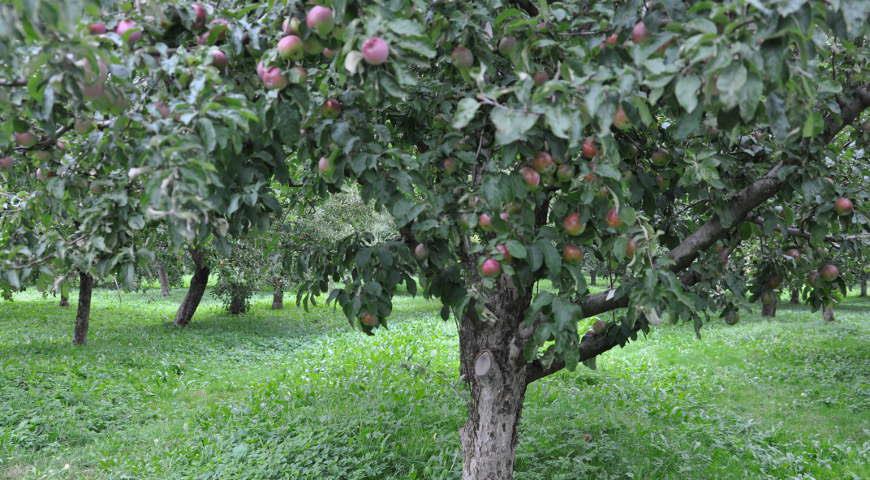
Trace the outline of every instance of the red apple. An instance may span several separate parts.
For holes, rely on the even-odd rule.
[[[327,157],[321,157],[318,162],[318,170],[321,175],[326,177],[330,177],[334,172],[334,165],[332,161]]]
[[[285,88],[287,85],[287,79],[283,75],[279,67],[270,67],[263,70],[262,79],[264,86],[268,89],[275,89],[279,90]]]
[[[129,36],[127,38],[128,43],[132,45],[136,42],[141,39],[142,35],[141,31],[138,27],[135,21],[127,19],[128,20],[123,20],[117,24],[116,29],[116,33],[122,36],[129,32]]]
[[[598,153],[598,148],[593,138],[588,136],[584,141],[582,148],[582,153],[587,159],[591,159],[595,157]]]
[[[225,68],[228,64],[228,58],[226,54],[222,50],[218,49],[213,49],[211,52],[212,65],[220,69]]]
[[[623,129],[627,128],[629,124],[629,120],[626,113],[621,105],[619,105],[613,117],[613,125],[619,129]]]
[[[511,36],[506,36],[500,40],[498,45],[498,49],[501,54],[506,56],[511,54],[515,50],[517,43],[517,39]]]
[[[374,65],[381,65],[387,61],[390,51],[389,46],[386,41],[378,37],[371,37],[364,42],[362,46],[362,52],[364,60],[369,64]]]
[[[4,157],[0,157],[0,169],[6,169],[11,168],[14,164],[15,163],[14,159],[10,156],[6,156]]]
[[[670,159],[670,155],[667,151],[662,149],[659,149],[652,153],[651,158],[652,163],[657,166],[664,166],[668,164]]]
[[[427,258],[429,253],[428,248],[424,244],[420,243],[415,246],[414,253],[415,257],[419,260],[423,260]]]
[[[512,261],[512,257],[506,245],[504,244],[500,244],[496,246],[496,250],[501,254],[505,263],[509,263]]]
[[[606,38],[604,43],[608,45],[609,46],[613,46],[617,45],[618,41],[618,34],[614,32]]]
[[[377,318],[372,314],[368,312],[363,312],[359,318],[362,324],[366,326],[371,327],[377,326],[379,322]]]
[[[170,108],[163,102],[162,101],[158,101],[155,105],[156,110],[159,112],[162,118],[168,118],[171,114]]]
[[[478,222],[479,226],[484,230],[491,230],[492,226],[492,220],[490,215],[485,213],[479,214]]]
[[[277,46],[278,53],[283,59],[297,58],[303,53],[303,44],[301,38],[295,35],[287,35],[280,39]]]
[[[839,270],[835,265],[831,264],[825,264],[819,271],[820,277],[827,282],[835,281],[839,276]]]
[[[442,167],[447,174],[452,174],[456,172],[457,168],[456,159],[448,157],[444,159],[442,163]]]
[[[524,181],[529,189],[533,191],[538,189],[540,185],[541,178],[539,173],[532,168],[528,167],[524,167],[520,169],[520,173],[522,176]]]
[[[492,258],[487,258],[483,263],[481,267],[481,272],[484,277],[495,277],[499,275],[501,271],[501,265],[499,261]]]
[[[532,162],[532,166],[538,173],[545,174],[551,173],[555,168],[555,164],[551,156],[548,152],[542,151],[537,153]]]
[[[785,255],[793,259],[794,260],[798,260],[800,257],[800,252],[797,248],[793,248],[788,250],[785,252]]]
[[[584,256],[582,249],[572,244],[566,244],[563,248],[563,258],[565,262],[571,264],[575,264],[581,262]]]
[[[648,38],[649,34],[644,22],[640,21],[633,27],[631,36],[633,43],[642,43]]]
[[[342,108],[340,101],[330,98],[325,101],[322,108],[324,115],[329,118],[335,118],[339,116],[341,112]]]
[[[851,214],[853,210],[853,204],[851,200],[844,197],[840,197],[835,200],[835,210],[839,216],[846,216]]]
[[[330,8],[318,5],[316,5],[308,11],[306,18],[306,24],[308,28],[314,31],[320,36],[324,36],[330,33],[334,26],[334,21],[333,12]]]
[[[452,62],[457,68],[464,69],[469,68],[473,65],[474,61],[474,57],[471,51],[467,48],[463,46],[458,46],[454,48],[451,54],[451,58]]]
[[[336,53],[333,49],[326,47],[328,48],[323,48],[322,53],[324,57],[328,59],[332,59],[335,55]]]
[[[817,271],[812,271],[808,273],[807,278],[807,283],[811,285],[815,285],[817,282],[819,278],[819,272]]]
[[[97,22],[89,24],[88,29],[90,34],[94,35],[98,35],[105,34],[107,31],[106,25],[101,22]]]
[[[581,234],[585,229],[585,224],[581,222],[580,216],[579,212],[572,212],[563,219],[563,228],[568,235],[573,236],[577,236]]]
[[[200,3],[195,3],[191,6],[194,12],[194,19],[193,26],[196,28],[202,28],[205,26],[207,19],[207,11],[205,7]]]
[[[622,223],[619,217],[619,213],[616,208],[612,208],[607,212],[605,220],[608,226],[612,228],[616,228],[621,227]]]
[[[291,17],[284,20],[282,24],[282,32],[288,35],[293,34],[299,34],[299,28],[301,23],[299,19],[295,17]]]
[[[20,146],[25,148],[29,148],[33,146],[37,143],[37,139],[35,135],[28,131],[23,132],[18,132],[14,133],[14,140],[16,144]]]
[[[562,182],[567,182],[573,179],[575,172],[574,167],[568,164],[561,164],[558,168],[556,174],[558,180]]]
[[[507,211],[501,211],[499,215],[500,219],[506,222],[508,221],[510,217],[510,213]]]
[[[632,238],[631,237],[626,244],[625,251],[626,256],[630,258],[634,256],[636,251],[637,246],[636,241]]]
[[[547,72],[543,71],[537,71],[533,76],[533,80],[535,84],[535,85],[539,86],[544,84],[545,83],[549,80],[549,75]]]

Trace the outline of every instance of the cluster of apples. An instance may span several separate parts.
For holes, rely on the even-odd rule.
[[[286,60],[293,60],[301,58],[306,49],[305,41],[299,36],[301,23],[297,18],[289,18],[284,21],[282,25],[283,36],[278,40],[276,47],[279,57]],[[327,37],[333,30],[335,26],[335,17],[332,8],[320,5],[315,5],[306,14],[305,23],[308,29],[321,38]],[[362,58],[370,65],[381,65],[387,62],[390,52],[389,44],[380,37],[374,36],[364,41],[361,47]],[[257,73],[266,88],[280,90],[287,86],[288,81],[279,67],[273,66],[269,67],[260,62],[257,67]],[[322,49],[322,54],[328,58],[332,58],[336,53],[329,47]],[[330,114],[335,112],[334,105],[325,107],[326,114]],[[298,76],[304,79],[305,71],[300,67],[296,67],[300,69]],[[319,43],[311,42],[311,45],[319,50]]]

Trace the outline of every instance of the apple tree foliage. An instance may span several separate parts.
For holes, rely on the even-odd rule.
[[[701,321],[731,308],[747,289],[743,271],[722,268],[722,257],[742,243],[793,228],[810,234],[800,260],[817,269],[828,259],[826,236],[862,236],[867,230],[866,160],[862,153],[840,169],[841,150],[866,146],[868,2],[864,1],[586,2],[503,1],[325,0],[319,9],[303,1],[157,2],[15,0],[0,7],[1,148],[4,160],[3,283],[7,289],[37,277],[50,277],[74,240],[112,267],[127,268],[148,251],[139,247],[152,223],[165,224],[177,243],[203,244],[265,227],[280,209],[275,190],[287,188],[301,205],[354,185],[361,197],[392,217],[400,237],[351,235],[327,251],[315,244],[305,259],[308,280],[299,286],[303,303],[327,291],[354,324],[369,334],[386,323],[398,285],[439,300],[459,327],[461,373],[472,389],[468,422],[461,432],[466,478],[511,478],[518,417],[527,384],[625,343],[664,319]],[[577,251],[592,252],[619,275],[616,289],[590,295]],[[581,342],[578,320],[597,315],[608,321]],[[35,158],[27,131],[42,148],[64,139],[70,148]],[[838,279],[812,281],[812,298],[829,299]],[[72,208],[78,198],[104,206],[87,215]],[[102,193],[86,193],[90,181],[107,182]],[[851,199],[852,208],[835,210],[837,198]],[[34,169],[58,174],[40,181]],[[76,210],[66,221],[54,213]]]

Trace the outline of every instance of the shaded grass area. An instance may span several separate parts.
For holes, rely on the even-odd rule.
[[[458,377],[455,325],[438,319],[437,305],[418,298],[398,297],[389,330],[371,338],[352,331],[338,311],[322,306],[306,312],[289,304],[284,311],[269,311],[270,295],[255,296],[251,314],[231,317],[209,295],[189,328],[181,331],[170,324],[183,291],[177,289],[167,301],[156,293],[128,294],[97,290],[88,346],[77,349],[70,344],[74,309],[59,309],[54,299],[27,292],[0,306],[0,478],[399,479],[456,479],[462,470],[457,431],[464,421],[467,392]],[[739,325],[709,324],[697,341],[690,326],[661,326],[646,338],[600,357],[598,371],[563,372],[530,386],[521,427],[517,479],[637,478],[870,478],[867,453],[870,448],[870,329],[870,302],[853,298],[839,308],[835,324],[824,324],[817,313],[783,304],[773,322],[748,314]]]

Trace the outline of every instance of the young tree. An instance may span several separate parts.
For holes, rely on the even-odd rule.
[[[270,179],[302,190],[299,199],[330,195],[353,183],[363,199],[392,216],[399,239],[356,233],[329,246],[311,245],[308,279],[300,285],[307,301],[331,289],[330,280],[343,282],[329,294],[359,328],[369,334],[387,322],[398,284],[440,300],[444,319],[453,317],[459,329],[460,372],[471,390],[468,420],[461,432],[464,479],[510,479],[519,419],[528,384],[630,341],[664,318],[700,321],[721,308],[723,299],[710,294],[714,284],[726,284],[735,294],[743,288],[739,275],[723,273],[721,254],[774,228],[791,228],[788,219],[771,221],[770,203],[800,196],[815,208],[810,236],[847,235],[867,227],[867,194],[863,183],[828,182],[832,141],[847,136],[870,102],[866,63],[867,2],[738,2],[701,3],[472,1],[459,10],[453,2],[395,1],[337,1],[315,7],[298,2],[252,4],[238,0],[197,8],[170,2],[138,2],[126,12],[88,10],[89,22],[106,22],[120,33],[93,35],[55,25],[50,40],[41,34],[47,24],[73,12],[43,1],[28,11],[16,6],[4,10],[16,57],[4,56],[8,83],[32,104],[44,99],[58,66],[33,52],[70,51],[83,44],[111,53],[111,85],[133,97],[128,103],[99,91],[110,117],[121,133],[127,118],[150,114],[128,137],[142,145],[143,207],[149,219],[164,222],[181,239],[196,246],[266,224],[276,209]],[[575,249],[596,251],[607,265],[618,265],[619,286],[599,294],[589,294]],[[809,302],[825,304],[843,280],[826,264],[816,265]],[[581,338],[577,322],[613,310],[618,319]],[[22,243],[15,243],[3,273],[18,271]],[[296,168],[288,170],[286,149],[292,149]],[[93,85],[72,67],[64,72]],[[290,16],[307,19],[297,30]],[[156,93],[165,105],[145,101]],[[535,288],[545,278],[552,290]]]

